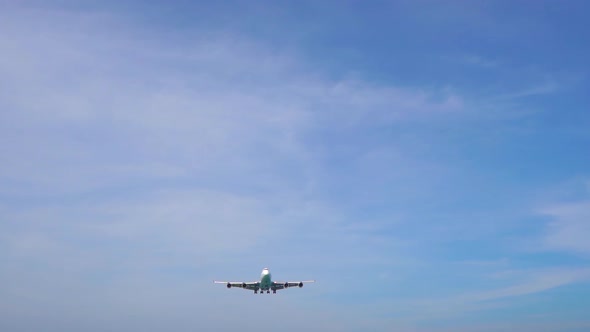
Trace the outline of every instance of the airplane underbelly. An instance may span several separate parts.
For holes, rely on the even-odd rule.
[[[261,289],[269,289],[271,285],[271,281],[269,276],[264,276],[261,281],[260,285]]]

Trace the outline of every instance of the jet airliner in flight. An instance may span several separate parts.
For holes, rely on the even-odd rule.
[[[238,282],[218,281],[214,281],[214,283],[225,284],[228,289],[234,287],[236,287],[248,290],[253,290],[256,295],[259,290],[262,295],[266,291],[267,294],[270,294],[271,290],[274,295],[278,289],[280,290],[292,287],[303,287],[304,283],[311,283],[316,281],[310,280],[294,282],[280,282],[272,281],[270,272],[268,268],[264,268],[261,274],[260,281],[248,282]]]

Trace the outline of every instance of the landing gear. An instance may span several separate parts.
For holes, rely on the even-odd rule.
[[[275,294],[276,294],[276,290],[273,290],[272,293]]]
[[[270,294],[270,290],[267,290],[267,294]]]
[[[254,294],[257,294],[259,292],[256,290],[254,290]]]

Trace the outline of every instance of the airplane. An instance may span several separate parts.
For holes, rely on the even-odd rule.
[[[236,282],[218,281],[214,281],[214,283],[219,284],[225,284],[228,289],[236,287],[248,290],[253,290],[256,295],[260,289],[260,294],[264,294],[265,290],[268,295],[272,290],[272,294],[276,294],[276,291],[292,287],[303,287],[304,283],[312,283],[316,280],[310,280],[295,282],[278,282],[272,281],[270,272],[268,268],[264,268],[261,274],[260,281],[250,282]]]

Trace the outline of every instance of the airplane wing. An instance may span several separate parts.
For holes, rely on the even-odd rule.
[[[273,282],[273,287],[277,290],[285,289],[288,288],[293,287],[297,287],[301,288],[306,283],[312,283],[316,281],[314,280],[307,280],[305,281],[299,281],[295,282],[291,281],[285,282]]]
[[[254,290],[259,288],[260,284],[260,282],[240,282],[220,281],[214,281],[214,283],[219,284],[226,284],[226,287],[229,288],[236,287],[245,289],[250,290]]]

